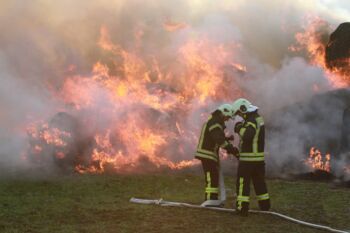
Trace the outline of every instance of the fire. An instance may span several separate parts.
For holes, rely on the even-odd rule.
[[[311,147],[310,150],[309,154],[309,158],[305,161],[306,164],[315,170],[321,170],[323,171],[330,172],[331,169],[330,166],[331,155],[329,153],[323,156],[321,152],[317,149],[315,147]]]
[[[68,114],[81,124],[75,131],[69,132],[45,125],[32,129],[30,137],[43,139],[45,143],[32,145],[33,150],[38,154],[46,154],[45,145],[49,144],[56,147],[53,155],[56,160],[74,161],[75,170],[80,173],[102,173],[106,171],[123,172],[130,172],[141,171],[148,166],[156,168],[181,169],[199,164],[197,160],[187,160],[193,157],[193,152],[197,143],[200,124],[194,126],[188,123],[188,116],[197,111],[201,113],[201,117],[208,114],[210,110],[202,110],[208,103],[236,98],[242,91],[235,86],[232,78],[226,81],[223,67],[230,67],[242,72],[246,71],[245,65],[238,62],[232,63],[234,48],[239,48],[234,43],[228,46],[215,43],[205,38],[190,38],[178,47],[176,53],[176,60],[166,65],[158,58],[154,56],[143,55],[135,48],[128,50],[113,42],[113,38],[106,27],[102,26],[100,30],[100,37],[97,44],[101,50],[109,58],[108,62],[97,61],[91,68],[91,73],[85,76],[77,74],[66,77],[62,87],[53,95],[59,100],[70,106],[74,110],[67,110]],[[163,25],[165,29],[174,33],[185,26],[168,22]],[[135,40],[141,42],[143,33],[135,33]],[[67,143],[67,138],[71,139],[72,143],[78,141],[77,148]],[[85,131],[89,131],[89,138],[81,138]],[[90,149],[81,148],[80,144]]]
[[[289,50],[293,52],[305,52],[311,64],[312,65],[317,66],[323,69],[327,78],[334,88],[339,88],[348,87],[350,78],[347,73],[341,70],[337,69],[329,69],[326,65],[325,55],[326,53],[326,46],[328,41],[329,35],[334,28],[327,22],[319,17],[309,16],[306,20],[306,25],[304,25],[302,32],[298,32],[295,36],[296,44],[289,47]],[[350,64],[349,61],[342,61],[346,64]]]
[[[97,135],[95,137],[97,145],[93,152],[91,166],[84,166],[80,165],[76,166],[76,171],[80,173],[93,172],[101,173],[105,171],[107,167],[119,172],[132,171],[140,166],[140,161],[145,158],[146,158],[157,167],[164,167],[176,170],[193,166],[199,163],[197,160],[184,160],[176,163],[155,154],[155,148],[166,143],[165,140],[158,135],[146,130],[127,137],[135,137],[135,141],[132,140],[128,143],[133,143],[135,147],[130,146],[131,151],[129,151],[125,155],[123,151],[114,148],[110,141],[111,131],[108,130],[106,135]],[[142,140],[145,142],[138,144]],[[139,153],[140,150],[142,154]]]
[[[206,99],[209,97],[222,97],[219,95],[229,92],[235,92],[240,95],[241,91],[236,87],[232,90],[226,90],[223,77],[224,75],[222,67],[231,64],[229,60],[230,56],[232,56],[223,45],[214,45],[210,43],[210,41],[203,39],[189,40],[185,45],[181,47],[179,52],[188,71],[185,75],[183,86],[184,86],[184,95],[188,98],[193,98],[193,96],[199,96],[200,103],[204,104]],[[237,63],[235,68],[245,66]],[[187,86],[186,83],[192,84]],[[220,92],[217,91],[221,88]]]
[[[41,128],[37,129],[34,125],[29,126],[27,129],[28,134],[33,138],[40,140],[42,140],[48,145],[53,145],[59,147],[63,147],[67,146],[67,141],[71,136],[72,135],[68,132],[60,130],[57,128],[49,128],[48,124],[43,124]],[[35,145],[34,149],[39,152],[43,149],[39,145]]]
[[[164,29],[167,31],[172,32],[183,29],[189,26],[185,23],[181,22],[174,22],[169,19],[167,19],[163,24]]]
[[[327,22],[317,17],[309,17],[307,20],[307,24],[304,28],[304,32],[299,32],[294,36],[297,42],[297,46],[291,46],[289,50],[295,51],[299,51],[305,49],[309,58],[311,63],[318,66],[325,67],[325,45],[326,41],[324,41],[326,36],[328,35],[330,30]]]
[[[71,140],[71,133],[65,131],[61,129],[55,127],[51,127],[47,124],[42,124],[39,128],[35,124],[31,124],[26,130],[28,135],[30,136],[30,143],[31,145],[28,153],[23,155],[27,161],[28,157],[36,162],[43,163],[46,161],[50,160],[50,158],[43,158],[41,155],[48,153],[52,154],[53,158],[60,160],[66,158],[67,149]]]

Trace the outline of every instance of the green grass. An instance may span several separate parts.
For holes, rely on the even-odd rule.
[[[323,232],[311,228],[305,227],[271,216],[252,214],[246,218],[229,213],[224,213],[206,210],[171,207],[162,207],[150,205],[140,205],[128,202],[131,197],[154,199],[162,198],[168,200],[201,204],[203,198],[204,180],[202,176],[190,174],[154,174],[152,175],[79,175],[59,177],[35,178],[13,178],[0,180],[0,232],[129,232],[133,233],[144,232],[154,232],[165,233],[180,232],[216,233],[235,232],[239,233],[260,232]],[[303,220],[326,225],[336,228],[350,230],[350,189],[330,189],[327,183],[308,182],[304,181],[292,182],[277,180],[268,180],[268,186],[273,206],[272,210]],[[232,190],[229,195],[228,207],[232,206],[233,198],[234,182],[233,178],[227,177],[226,186]],[[253,197],[251,208],[257,209],[257,204]]]

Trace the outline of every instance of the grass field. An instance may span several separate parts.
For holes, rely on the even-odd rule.
[[[270,216],[252,214],[246,218],[227,213],[184,208],[141,205],[129,203],[131,197],[154,199],[162,198],[167,200],[197,203],[202,203],[204,181],[202,176],[183,173],[168,173],[166,174],[138,175],[88,175],[54,176],[43,178],[9,178],[0,180],[0,232],[129,232],[133,233],[144,232],[164,232],[168,233],[179,232],[217,233],[234,232],[240,233],[259,232],[323,232],[321,231],[301,226]],[[294,182],[278,180],[268,180],[268,186],[272,200],[273,210],[296,218],[345,230],[350,230],[350,189],[332,189],[325,183],[300,181]],[[226,186],[232,190],[229,194],[228,208],[232,205],[234,185],[233,178],[226,177]],[[253,199],[252,208],[257,208],[256,200]]]

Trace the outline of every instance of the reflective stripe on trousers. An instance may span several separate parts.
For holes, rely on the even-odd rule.
[[[240,210],[242,209],[242,202],[249,202],[249,196],[243,196],[244,180],[243,176],[242,178],[241,176],[239,179],[239,192],[237,197],[237,201],[238,205],[237,204],[237,209]]]
[[[267,193],[260,195],[257,196],[258,201],[268,200],[269,198],[269,194]]]
[[[218,188],[212,187],[211,180],[211,176],[210,172],[207,172],[206,175],[207,187],[205,188],[206,196],[207,200],[210,200],[211,198],[211,194],[218,194],[219,191]]]

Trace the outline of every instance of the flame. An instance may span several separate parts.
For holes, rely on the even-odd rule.
[[[64,131],[57,128],[50,128],[47,124],[43,124],[41,128],[39,129],[35,127],[35,125],[28,126],[27,131],[27,132],[31,137],[39,140],[43,140],[47,145],[53,145],[59,147],[63,147],[67,146],[67,141],[71,136],[72,135],[68,132]],[[35,151],[40,152],[43,148],[39,145],[35,145],[34,147]]]
[[[128,146],[127,154],[114,148],[110,140],[111,136],[111,132],[109,129],[105,135],[96,135],[97,148],[94,149],[92,157],[92,165],[87,167],[80,165],[76,166],[76,171],[80,173],[92,172],[101,173],[105,171],[107,166],[119,172],[137,169],[140,165],[140,161],[145,158],[157,167],[166,167],[175,170],[181,169],[199,164],[198,160],[184,160],[176,163],[169,160],[164,157],[158,156],[157,157],[155,149],[159,146],[163,145],[167,142],[162,137],[148,130],[139,131],[132,135],[128,134],[126,137],[129,141],[126,143],[134,144]],[[128,133],[126,129],[124,133]],[[134,140],[131,139],[132,136]]]
[[[224,75],[222,67],[226,64],[230,64],[229,59],[231,55],[223,45],[214,45],[205,39],[196,39],[188,41],[185,45],[180,48],[180,53],[188,71],[185,75],[186,78],[182,79],[187,83],[183,83],[184,89],[184,96],[190,98],[194,96],[198,96],[201,104],[204,104],[209,97],[213,98],[220,97],[220,94],[226,93],[223,77]],[[237,94],[241,94],[241,90],[237,89],[235,90],[227,90],[230,92],[236,92]]]
[[[164,29],[167,31],[172,32],[183,29],[189,26],[185,23],[181,22],[174,22],[169,19],[167,19],[163,24]]]
[[[298,44],[295,46],[291,46],[289,50],[296,51],[300,51],[304,49],[306,50],[311,63],[318,66],[325,67],[325,44],[324,40],[325,34],[329,33],[329,26],[327,22],[317,17],[308,17],[306,26],[304,26],[304,32],[299,32],[294,36]]]
[[[330,167],[331,156],[329,153],[324,156],[322,154],[319,150],[314,147],[312,147],[310,148],[309,157],[305,162],[308,166],[315,170],[320,170],[328,172],[330,172],[331,168]]]
[[[96,44],[107,57],[108,62],[97,61],[93,66],[89,75],[77,75],[67,76],[61,88],[55,94],[55,98],[74,108],[74,117],[79,117],[83,128],[89,129],[92,133],[91,139],[88,143],[91,148],[86,156],[77,152],[74,159],[75,170],[80,173],[102,173],[107,171],[126,172],[132,172],[146,170],[148,165],[155,168],[181,169],[199,164],[198,160],[191,159],[197,143],[200,124],[194,126],[188,123],[188,116],[196,111],[200,113],[200,118],[206,117],[209,112],[201,108],[206,108],[208,103],[232,99],[241,95],[241,91],[234,83],[232,77],[225,79],[226,75],[223,67],[229,67],[242,72],[246,71],[245,65],[238,62],[232,63],[234,51],[240,47],[233,42],[229,45],[218,44],[203,37],[199,38],[193,37],[178,46],[176,53],[176,60],[167,65],[154,55],[142,55],[138,50],[139,46],[127,50],[114,42],[107,28],[103,25],[100,30],[100,37]],[[33,150],[38,154],[45,153],[45,145],[49,144],[57,147],[53,156],[57,159],[65,159],[70,150],[66,139],[72,136],[72,141],[84,139],[74,137],[67,132],[46,125],[32,128],[30,137],[44,139],[44,144],[36,143]],[[163,25],[166,30],[173,31],[184,27],[185,25],[168,22]],[[142,43],[142,28],[135,31],[135,41]],[[76,67],[74,64],[68,67]]]
[[[325,56],[326,50],[326,46],[328,41],[329,35],[333,29],[326,21],[318,17],[312,16],[308,16],[306,19],[306,23],[303,28],[303,31],[296,33],[295,38],[296,40],[296,44],[289,47],[289,50],[293,52],[300,52],[305,51],[311,65],[317,66],[323,69],[327,78],[332,86],[335,88],[342,88],[350,86],[350,79],[349,74],[339,69],[334,68],[330,70],[326,65]],[[345,66],[350,64],[350,60],[348,59],[343,60],[338,62],[343,62]]]
[[[47,156],[48,153],[52,154],[52,156],[59,160],[66,158],[67,149],[72,136],[71,133],[62,130],[55,127],[51,127],[46,123],[33,123],[28,126],[26,130],[30,138],[30,142],[31,146],[29,148],[28,153],[24,153],[22,157],[25,160],[31,159],[35,162],[43,163],[48,160],[50,160],[50,157],[46,158],[43,156]],[[40,125],[39,127],[36,125]]]

